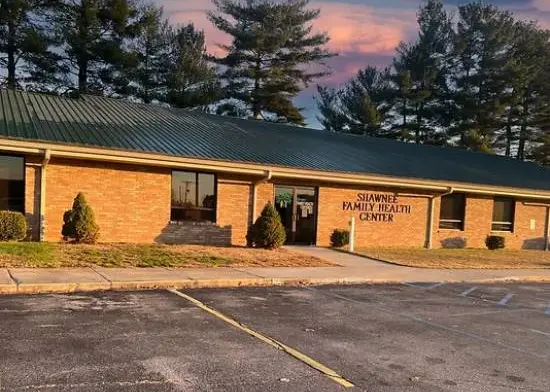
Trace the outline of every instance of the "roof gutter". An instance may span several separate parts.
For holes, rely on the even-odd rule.
[[[457,192],[476,194],[509,196],[527,199],[550,200],[550,191],[544,191],[538,192],[520,188],[490,187],[476,184],[462,183],[455,183],[448,181],[426,180],[373,175],[363,175],[355,173],[332,172],[262,165],[254,163],[219,161],[210,159],[188,158],[150,153],[126,151],[93,147],[86,147],[39,142],[32,142],[0,138],[0,150],[30,154],[42,155],[44,150],[49,150],[52,157],[100,161],[161,167],[193,169],[264,177],[267,171],[271,172],[271,178],[306,180],[339,184],[360,185],[367,185],[434,192],[445,192],[451,187]]]

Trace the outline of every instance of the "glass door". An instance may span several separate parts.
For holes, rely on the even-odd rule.
[[[315,188],[303,187],[275,186],[275,206],[280,215],[287,234],[287,243],[311,244],[315,244],[316,216],[316,200],[317,194]]]

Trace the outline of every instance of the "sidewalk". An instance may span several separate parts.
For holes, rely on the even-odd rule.
[[[89,291],[106,290],[128,290],[178,288],[231,287],[248,286],[297,285],[372,283],[430,282],[477,282],[482,283],[512,281],[550,282],[550,269],[464,270],[419,269],[388,264],[323,248],[307,247],[291,247],[294,251],[306,253],[339,264],[333,267],[307,267],[303,268],[287,267],[265,268],[258,267],[238,268],[110,268],[95,267],[91,268],[32,269],[26,268],[0,269],[0,294]]]

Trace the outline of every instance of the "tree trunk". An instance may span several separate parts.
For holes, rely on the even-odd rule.
[[[420,145],[421,141],[421,129],[422,117],[423,105],[419,105],[421,106],[417,106],[416,110],[417,110],[416,120],[417,124],[416,123],[415,138],[415,143]]]
[[[525,160],[525,149],[526,141],[528,137],[527,132],[527,128],[528,106],[528,101],[524,97],[523,106],[522,117],[523,117],[521,126],[520,130],[518,148],[517,158],[521,160]]]
[[[78,88],[80,92],[81,93],[85,94],[88,92],[88,88],[87,79],[88,79],[87,70],[88,62],[84,59],[80,59],[78,63],[79,63],[78,76]]]
[[[12,23],[8,23],[7,51],[8,62],[7,67],[8,74],[7,77],[7,87],[10,89],[14,89],[17,87],[16,74],[16,67],[15,56],[16,52],[15,37],[15,25]]]
[[[252,104],[253,116],[256,120],[261,118],[261,107],[258,96],[259,95],[260,85],[261,58],[259,56],[256,60],[255,70],[254,87],[252,100],[253,100]]]
[[[509,110],[506,128],[506,139],[505,156],[510,157],[511,153],[511,145],[513,137],[512,130],[512,111],[513,113],[512,106],[511,106]]]

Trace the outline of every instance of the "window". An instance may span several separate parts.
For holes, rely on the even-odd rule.
[[[171,221],[215,221],[216,202],[215,183],[215,175],[204,173],[177,171],[172,171]]]
[[[448,195],[442,196],[441,201],[439,228],[444,229],[464,230],[465,197],[464,194],[450,194]]]
[[[25,192],[24,169],[24,158],[12,156],[0,156],[0,210],[5,210],[18,211],[24,214],[24,198]]]
[[[515,203],[513,199],[499,198],[495,198],[493,206],[492,231],[513,231],[514,220],[515,210]]]

